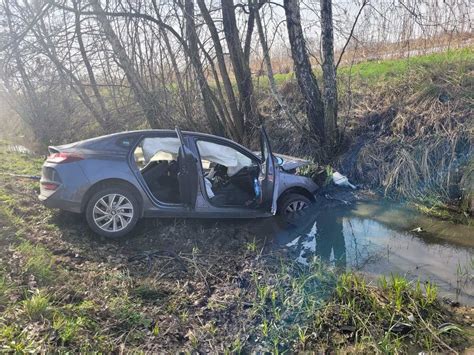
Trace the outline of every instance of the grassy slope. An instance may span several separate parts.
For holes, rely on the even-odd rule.
[[[339,67],[338,76],[346,77],[350,74],[355,78],[360,80],[373,82],[387,80],[394,78],[398,78],[402,75],[406,73],[411,69],[418,67],[427,67],[442,64],[448,62],[474,62],[474,48],[469,47],[461,49],[451,50],[444,52],[406,58],[397,59],[377,60],[357,63],[351,66],[347,65]],[[286,74],[275,74],[275,79],[278,85],[282,85],[295,78],[293,72]],[[268,87],[268,79],[264,76],[257,78],[257,85],[263,88]],[[322,74],[321,71],[318,69],[314,72],[319,78]]]
[[[393,352],[403,350],[447,351],[452,347],[459,349],[467,346],[467,337],[461,331],[463,320],[436,300],[436,289],[431,285],[410,284],[401,277],[380,281],[379,286],[367,285],[359,276],[339,272],[316,261],[307,269],[287,261],[280,254],[260,255],[266,239],[252,233],[252,225],[240,222],[168,221],[143,221],[130,241],[108,242],[100,239],[90,233],[81,217],[43,208],[37,201],[38,183],[0,175],[0,350],[23,352],[47,352],[72,350],[93,351],[135,351],[168,352],[177,350],[223,352],[339,349],[364,352]],[[0,145],[0,167],[14,173],[38,174],[40,160],[6,152]],[[157,251],[149,273],[143,273],[143,264],[129,262],[129,257],[151,251]]]

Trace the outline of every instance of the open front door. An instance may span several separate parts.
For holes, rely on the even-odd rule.
[[[195,208],[198,186],[198,178],[197,159],[189,148],[179,128],[177,126],[175,130],[181,142],[181,145],[178,152],[178,156],[177,160],[179,168],[178,177],[179,188],[181,201],[191,209]]]
[[[260,138],[262,162],[259,177],[259,184],[261,189],[260,204],[260,208],[261,208],[274,214],[276,213],[276,200],[275,196],[276,188],[276,169],[273,157],[269,140],[263,125],[261,131]]]

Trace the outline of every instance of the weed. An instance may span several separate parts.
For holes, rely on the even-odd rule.
[[[56,312],[53,317],[53,321],[52,325],[53,329],[57,332],[61,341],[62,345],[67,345],[77,337],[78,337],[79,332],[89,324],[89,320],[87,318],[79,316],[77,317],[69,317],[59,312]]]
[[[29,298],[23,301],[22,302],[23,310],[29,319],[33,320],[38,320],[48,315],[51,307],[50,302],[48,297],[39,291],[37,291]]]
[[[130,291],[132,295],[140,298],[141,299],[146,301],[157,302],[164,299],[166,297],[166,293],[160,290],[154,285],[150,283],[146,282],[145,282],[134,288]]]
[[[232,342],[231,349],[231,353],[235,353],[240,354],[242,351],[244,345],[241,340],[240,338],[240,334],[239,334],[236,339]]]
[[[52,268],[54,261],[54,257],[48,250],[43,247],[39,245],[33,245],[29,242],[25,241],[18,246],[17,249],[26,259],[23,266],[24,272],[27,273],[32,274],[38,282],[45,284],[49,283],[56,276]]]
[[[246,249],[251,252],[255,253],[257,250],[257,245],[255,241],[255,239],[251,242],[247,242],[246,245]]]
[[[155,335],[155,337],[159,335],[160,333],[160,328],[158,324],[159,323],[155,323],[152,329],[152,333],[154,337]]]
[[[5,276],[0,273],[0,308],[7,305],[8,300],[8,296],[11,286]]]
[[[23,332],[19,326],[15,325],[10,325],[0,324],[0,352],[5,353],[12,353],[19,354],[34,353],[38,352],[39,346],[32,339],[28,339],[27,335]]]
[[[125,297],[115,297],[110,303],[110,309],[114,317],[120,322],[120,326],[126,329],[130,329],[136,327],[149,327],[152,322],[141,313],[137,309],[137,305],[130,300],[129,298]]]

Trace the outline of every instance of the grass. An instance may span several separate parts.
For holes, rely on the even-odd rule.
[[[465,62],[474,62],[474,48],[468,47],[460,49],[450,50],[443,52],[397,59],[391,59],[375,60],[357,63],[351,66],[347,65],[341,66],[338,70],[338,76],[343,79],[349,76],[355,77],[357,80],[371,83],[375,83],[379,81],[389,81],[393,79],[398,79],[409,73],[413,70],[441,65],[448,63]],[[278,86],[282,86],[289,81],[295,80],[295,74],[292,72],[285,74],[275,74],[274,78]],[[268,78],[264,75],[256,79],[259,88],[269,88]],[[322,73],[319,67],[314,69],[315,74],[319,80],[322,80]]]
[[[48,297],[39,291],[37,291],[29,298],[23,301],[22,306],[23,306],[23,310],[26,315],[30,320],[35,321],[39,320],[49,314],[50,308],[50,302]]]
[[[7,304],[8,300],[8,294],[11,286],[8,281],[5,275],[1,272],[0,273],[0,310]]]
[[[418,68],[427,68],[440,65],[447,63],[466,62],[470,62],[474,61],[474,48],[464,48],[462,49],[451,50],[443,52],[406,58],[369,61],[356,64],[351,67],[349,66],[341,67],[338,72],[339,75],[347,75],[351,74],[362,79],[370,81],[390,80],[392,78],[397,78],[407,73],[411,70]]]
[[[339,349],[352,349],[357,352],[398,353],[417,349],[429,352],[445,352],[467,342],[466,337],[460,327],[446,321],[451,318],[438,299],[436,286],[430,283],[410,282],[398,275],[393,275],[389,278],[382,277],[377,286],[366,282],[364,278],[354,273],[339,272],[326,266],[316,259],[305,271],[298,266],[284,265],[277,275],[272,273],[271,278],[260,277],[256,284],[255,304],[253,308],[257,320],[260,325],[259,336],[262,340],[263,349],[275,353],[283,352],[289,349],[304,351],[310,349],[322,352],[333,352]]]
[[[1,173],[7,173],[20,174],[37,175],[41,171],[41,167],[44,162],[44,159],[39,157],[33,157],[27,154],[20,154],[8,151],[8,144],[4,141],[0,141],[0,160],[2,163]]]
[[[42,246],[38,245],[32,245],[30,242],[26,241],[20,244],[16,249],[24,256],[23,269],[25,273],[32,275],[37,282],[45,285],[51,282],[53,278],[57,278],[57,273],[53,270],[54,258],[48,250]]]

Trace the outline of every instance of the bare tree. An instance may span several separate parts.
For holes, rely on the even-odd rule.
[[[321,36],[323,60],[322,64],[324,89],[323,91],[324,111],[325,118],[324,127],[325,130],[324,135],[328,147],[332,148],[336,147],[338,137],[337,126],[337,112],[338,108],[337,93],[336,72],[334,58],[334,38],[333,29],[332,6],[332,0],[320,0],[321,12]]]
[[[229,75],[227,69],[224,56],[224,52],[215,23],[210,14],[208,9],[205,4],[204,0],[197,0],[197,2],[204,20],[209,30],[212,39],[220,73],[223,82],[224,88],[229,105],[232,118],[232,129],[233,133],[232,136],[239,141],[243,141],[244,131],[244,118],[237,105],[237,102]]]
[[[105,35],[113,49],[119,63],[121,67],[124,71],[135,95],[137,100],[144,112],[149,125],[153,128],[160,126],[159,119],[161,117],[166,116],[166,112],[157,98],[150,94],[141,80],[131,61],[121,43],[117,35],[113,29],[103,9],[98,0],[89,0],[95,12],[98,20],[101,25]],[[169,121],[170,117],[165,117],[165,121]]]
[[[191,61],[194,67],[203,98],[203,102],[206,114],[211,126],[213,133],[223,135],[225,132],[224,127],[217,113],[213,104],[212,95],[209,85],[206,79],[199,54],[198,40],[196,32],[196,28],[194,18],[194,4],[193,0],[185,0],[184,14],[186,21],[186,32],[188,43],[188,50]]]
[[[248,61],[245,60],[244,52],[242,49],[236,18],[233,0],[221,0],[223,21],[223,25],[227,46],[229,50],[229,55],[231,60],[238,89],[239,89],[240,99],[245,117],[246,121],[246,128],[249,129],[253,125],[259,124],[261,119],[257,109],[253,92],[253,84]]]
[[[326,142],[325,125],[324,106],[317,81],[312,69],[302,29],[300,11],[299,0],[284,0],[284,5],[289,39],[296,77],[302,94],[305,100],[306,108],[310,131],[319,138],[320,142],[324,145]]]

